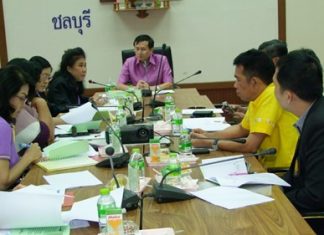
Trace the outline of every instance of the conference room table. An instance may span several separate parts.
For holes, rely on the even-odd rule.
[[[192,234],[196,235],[225,234],[315,234],[307,223],[289,201],[278,186],[272,186],[272,190],[271,197],[275,200],[265,203],[231,210],[216,206],[197,198],[184,201],[165,203],[158,203],[152,198],[145,198],[143,208],[143,229],[168,227],[172,227],[177,234]],[[47,184],[42,176],[58,173],[74,172],[84,170],[88,170],[92,173],[105,184],[110,181],[112,177],[110,169],[100,168],[93,166],[60,171],[52,173],[48,173],[34,165],[21,183],[27,185],[32,184],[36,185]],[[174,95],[177,107],[184,108],[192,106],[199,106],[212,107],[211,102],[193,89],[177,89]],[[99,190],[103,185],[86,187],[67,190],[73,192],[75,197],[75,202],[99,195]],[[90,223],[90,227],[71,230],[71,234],[98,234],[98,223]],[[263,172],[264,170],[258,161],[253,157],[246,157],[246,161],[251,165],[251,170],[255,172]],[[238,154],[221,151],[216,151],[203,155],[199,155],[199,162],[205,158],[233,155]],[[125,214],[125,218],[139,223],[140,217],[139,209],[130,211]],[[192,178],[196,178],[203,182],[203,177],[199,168],[193,168],[191,174]],[[147,166],[146,171],[147,176],[153,177],[154,174],[151,168]],[[116,174],[120,173],[127,174],[127,168],[116,169]],[[147,187],[145,191],[147,193],[151,192],[151,187]]]

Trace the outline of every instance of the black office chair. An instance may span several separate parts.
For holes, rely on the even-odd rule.
[[[317,234],[322,235],[320,234],[324,234],[324,225],[323,220],[324,222],[324,212],[301,212],[301,213],[303,217],[316,233]]]
[[[172,71],[172,77],[174,77],[173,63],[172,58],[171,48],[170,46],[166,46],[165,50],[163,52],[162,47],[155,47],[154,49],[154,53],[159,54],[161,54],[167,57],[170,67]],[[121,51],[122,57],[122,61],[123,65],[124,63],[126,60],[126,59],[135,55],[134,49],[126,49]]]

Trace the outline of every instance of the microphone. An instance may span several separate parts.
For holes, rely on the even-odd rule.
[[[180,80],[173,84],[173,89],[176,89],[178,84],[181,83],[181,82],[186,80],[194,76],[201,74],[202,72],[203,71],[199,70],[198,71]]]
[[[121,105],[121,107],[125,110],[126,109],[130,114],[131,115],[126,117],[127,121],[127,124],[133,124],[137,122],[138,121],[142,121],[140,120],[136,120],[136,118],[132,111],[131,112],[130,108],[125,105]],[[107,106],[102,106],[104,107],[119,108],[120,106],[114,105],[111,105]],[[93,104],[92,105],[93,107]]]
[[[116,168],[120,168],[126,166],[128,163],[130,157],[128,153],[126,153],[125,148],[123,145],[121,140],[112,127],[107,119],[103,116],[94,102],[92,100],[92,107],[98,112],[100,117],[104,122],[111,130],[114,136],[116,137],[120,144],[122,149],[122,153],[116,154],[111,158],[114,163],[114,165]],[[106,159],[96,164],[96,166],[101,167],[109,167],[113,166],[110,163],[110,159]],[[107,139],[107,134],[109,137],[109,134],[107,130],[106,133],[106,141]]]
[[[160,183],[155,182],[153,185],[154,199],[159,203],[171,202],[191,199],[195,197],[194,196],[181,189],[178,188],[167,184],[163,184],[167,176],[175,172],[196,168],[204,166],[227,162],[243,158],[245,157],[243,156],[240,156],[235,158],[225,159],[218,161],[211,162],[193,165],[188,167],[182,167],[174,169],[165,174],[162,178]],[[274,148],[270,148],[265,150],[258,153],[253,153],[246,155],[245,156],[246,157],[251,157],[255,156],[255,157],[267,155],[271,155],[276,153],[276,149]]]
[[[137,209],[138,207],[138,203],[140,199],[138,195],[134,192],[128,189],[124,188],[123,196],[122,201],[122,208],[124,208],[128,211],[130,210]],[[117,178],[115,174],[114,166],[115,164],[113,160],[114,148],[110,146],[108,147],[107,147],[105,151],[106,153],[109,157],[112,174],[112,176],[115,182],[117,188],[120,188],[120,185]]]
[[[152,108],[153,110],[155,107],[164,106],[165,103],[160,101],[157,101],[156,99],[156,95],[157,95],[162,91],[167,89],[162,89],[158,90],[155,90],[154,96],[150,105]],[[198,71],[184,78],[173,84],[173,89],[177,88],[177,85],[183,81],[188,79],[194,76],[201,74],[202,72],[203,71],[199,70]]]
[[[271,148],[255,153],[246,154],[245,156],[248,157],[253,156],[258,157],[262,157],[268,155],[275,155],[277,153],[277,149],[275,148]]]
[[[136,96],[135,92],[126,90],[123,90],[126,92],[134,96],[136,100],[137,101],[133,103],[133,107],[135,111],[141,110],[142,108],[142,104],[139,100],[138,96]],[[107,87],[107,85],[102,83],[97,82],[92,80],[88,80],[89,83],[92,84],[101,85],[99,86]]]
[[[154,109],[155,107],[164,106],[164,102],[158,101],[156,101],[156,96],[159,92],[157,88],[161,81],[161,73],[162,61],[165,53],[166,45],[167,44],[163,44],[162,46],[161,57],[159,65],[158,73],[155,86],[153,98],[150,104],[151,108],[152,106],[152,111],[150,115],[149,116],[155,120],[159,120],[162,119],[162,116],[154,113]],[[162,88],[161,90],[163,90]]]

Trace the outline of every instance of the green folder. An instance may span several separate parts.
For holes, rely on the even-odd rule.
[[[68,226],[49,227],[30,228],[15,229],[11,229],[10,232],[11,235],[69,235],[70,233],[70,227],[67,225]]]
[[[43,151],[48,160],[56,160],[70,157],[84,153],[88,152],[89,150],[89,145],[88,141],[84,140],[64,140],[64,139],[56,142],[50,145],[43,149]]]

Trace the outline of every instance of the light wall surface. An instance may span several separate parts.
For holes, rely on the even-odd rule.
[[[161,10],[149,11],[149,16],[144,19],[137,18],[134,12],[114,12],[112,3],[101,3],[97,0],[3,0],[8,53],[9,59],[20,57],[30,58],[35,55],[41,55],[48,59],[56,71],[59,65],[60,59],[65,49],[80,46],[87,52],[88,73],[87,78],[104,83],[117,80],[121,67],[121,50],[131,48],[133,40],[138,34],[149,33],[155,40],[157,47],[164,43],[172,47],[175,81],[198,70],[204,71],[201,76],[185,81],[188,83],[201,82],[234,81],[232,63],[235,56],[249,48],[256,48],[261,42],[278,37],[278,30],[277,0],[183,0],[171,1],[171,8],[165,11]],[[74,27],[55,31],[52,17],[65,16],[83,16],[82,11],[90,9],[91,26],[87,27],[83,24],[83,36]]]
[[[287,39],[289,50],[304,48],[308,48],[313,49],[323,64],[324,62],[324,1],[322,0],[313,0],[309,1],[301,0],[286,0],[287,14]]]

